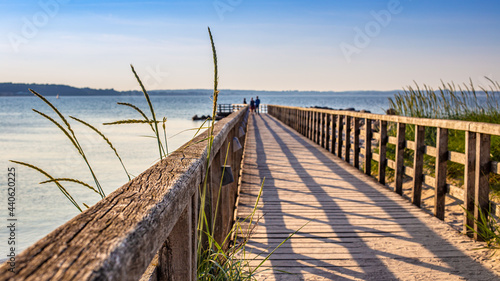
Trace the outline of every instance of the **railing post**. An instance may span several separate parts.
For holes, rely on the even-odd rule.
[[[307,111],[303,110],[301,110],[301,123],[302,131],[302,135],[307,136]]]
[[[348,163],[350,163],[350,159],[351,141],[351,117],[347,115],[345,117],[345,160]]]
[[[332,134],[331,149],[331,153],[335,154],[336,146],[336,142],[337,138],[336,134],[337,122],[338,117],[336,116],[338,115],[331,115],[332,129]]]
[[[342,135],[343,133],[343,116],[338,114],[337,119],[338,136],[337,141],[337,156],[340,158],[342,158],[343,137]]]
[[[405,137],[405,132],[406,124],[402,123],[397,123],[397,142],[396,146],[395,165],[395,190],[397,194],[402,195],[403,180],[404,174],[404,159]]]
[[[425,132],[425,126],[415,125],[415,141],[414,162],[413,167],[414,171],[413,178],[412,203],[420,208],[421,205],[421,197],[423,177],[423,159],[425,146],[424,142]]]
[[[328,151],[330,151],[330,137],[331,119],[331,115],[329,114],[325,114],[326,122],[326,130],[325,140],[326,138],[325,149]]]
[[[359,140],[360,126],[359,121],[360,121],[358,117],[354,117],[353,122],[353,159],[353,164],[355,168],[359,169],[359,153],[360,149]]]
[[[473,228],[474,222],[473,217],[475,206],[474,202],[475,198],[475,181],[476,151],[476,138],[477,134],[466,130],[465,143],[465,156],[464,179],[464,217],[463,232],[467,234],[468,236],[472,236],[473,232],[470,228]]]
[[[297,119],[298,123],[299,133],[303,135],[303,110],[297,110]]]
[[[487,218],[490,207],[489,209],[489,190],[490,192],[489,184],[490,162],[490,145],[491,139],[490,135],[479,133],[477,133],[476,142],[476,158],[475,181],[475,201],[474,216],[476,221],[481,221],[481,213]],[[474,239],[482,241],[481,234],[483,230],[476,224],[474,224]]]
[[[218,190],[222,187],[220,185],[222,177],[222,171],[221,167],[223,163],[221,157],[221,151],[218,151],[214,157],[210,166],[210,182],[209,186],[210,190],[210,201],[211,219],[209,222],[209,230],[213,237],[217,242],[217,243],[221,244],[223,240],[222,234],[223,230],[223,224],[221,208],[217,208],[218,203],[222,202],[221,197],[220,199],[219,194],[222,194],[222,190],[220,191]]]
[[[191,275],[194,273],[193,266],[193,255],[197,251],[192,249],[196,247],[193,244],[193,230],[192,223],[193,221],[192,198],[179,218],[163,246],[159,251],[157,272],[158,280],[195,280],[195,276]]]
[[[320,131],[321,133],[320,124],[320,113],[318,112],[316,112],[315,119],[316,123],[315,121],[316,132],[315,137],[315,142],[316,144],[320,144]]]
[[[323,133],[324,133],[323,128],[324,130],[323,114],[322,112],[318,112],[318,128],[319,126],[318,135],[318,139],[317,141],[318,145],[322,147]]]
[[[371,167],[372,153],[371,149],[372,145],[372,120],[367,118],[365,118],[365,134],[364,138],[365,144],[365,155],[364,171],[366,175],[371,175]]]
[[[444,220],[445,212],[445,202],[447,189],[446,182],[447,167],[448,153],[448,129],[441,128],[437,128],[436,154],[435,173],[435,178],[436,182],[435,186],[434,209],[434,213],[437,218]]]
[[[314,126],[313,117],[313,111],[309,110],[308,113],[309,117],[308,124],[308,139],[313,140],[313,124]]]
[[[322,111],[320,114],[321,118],[321,131],[320,146],[323,148],[325,148],[325,142],[326,128],[326,124],[325,115]]]
[[[312,111],[311,110],[312,116],[312,132],[311,139],[314,143],[315,142],[316,130],[316,112]]]
[[[379,180],[378,178],[379,183],[384,184],[385,184],[386,168],[387,164],[386,157],[387,133],[387,121],[384,121],[380,120],[380,126],[379,153],[379,159],[378,174]]]

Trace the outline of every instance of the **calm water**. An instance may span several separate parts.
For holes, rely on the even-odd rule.
[[[92,184],[92,180],[85,165],[70,142],[54,125],[31,110],[33,108],[55,117],[51,109],[40,100],[34,97],[2,97],[0,101],[0,130],[1,184],[2,188],[1,197],[0,218],[5,225],[8,216],[7,205],[7,168],[15,166],[17,180],[15,217],[17,221],[16,245],[17,253],[26,248],[77,214],[77,210],[61,193],[54,184],[37,184],[46,179],[41,174],[28,168],[12,164],[7,160],[17,160],[36,165],[56,177],[65,177],[76,178]],[[59,99],[48,98],[63,114],[77,117],[99,128],[114,144],[131,174],[137,175],[157,161],[158,152],[155,140],[147,137],[153,132],[145,125],[129,125],[103,126],[102,123],[125,119],[139,119],[140,115],[128,107],[117,105],[116,102],[127,102],[135,104],[146,112],[148,107],[143,97],[63,97]],[[154,96],[152,100],[158,117],[167,116],[167,129],[169,150],[174,150],[191,138],[195,131],[189,131],[173,136],[186,129],[199,127],[201,122],[190,121],[193,115],[211,114],[211,100],[208,94],[184,94],[182,95]],[[316,94],[305,94],[296,92],[275,94],[259,92],[261,103],[298,106],[326,106],[334,108],[343,108],[352,107],[369,110],[375,113],[382,113],[384,108],[388,108],[387,97],[393,95],[388,93]],[[70,121],[107,195],[127,182],[127,178],[114,154],[102,140],[87,128],[79,125]],[[91,205],[99,201],[99,196],[84,187],[69,184],[64,185],[78,202]],[[244,99],[251,100],[249,95],[225,93],[221,92],[218,103],[241,103]],[[0,234],[0,261],[6,256],[8,234],[6,227],[0,227]]]

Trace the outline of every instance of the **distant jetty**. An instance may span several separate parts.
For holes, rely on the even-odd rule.
[[[313,106],[308,108],[323,109],[335,110],[344,111],[360,112],[363,113],[371,113],[371,111],[365,110],[356,110],[356,109],[351,107],[349,108],[339,109],[335,109],[330,107],[322,106]]]

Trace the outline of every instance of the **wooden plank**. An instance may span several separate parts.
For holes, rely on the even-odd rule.
[[[308,139],[312,139],[312,131],[313,125],[312,118],[313,112],[311,111],[307,111],[308,118],[306,119],[308,120],[307,125],[307,137]]]
[[[332,121],[332,136],[331,149],[331,153],[334,154],[335,154],[336,151],[337,135],[336,131],[338,127],[337,128],[338,116],[334,115],[331,115]]]
[[[372,120],[370,119],[365,119],[365,133],[364,138],[365,150],[364,173],[367,175],[371,175],[371,168],[372,152],[371,148],[372,134]]]
[[[413,170],[414,170],[413,179],[412,199],[412,203],[420,208],[421,203],[422,183],[423,177],[422,179],[423,169],[423,163],[424,147],[425,127],[421,126],[416,126],[415,131],[415,148]]]
[[[448,158],[448,160],[453,162],[465,165],[466,160],[465,159],[466,157],[464,153],[461,153],[453,151],[449,151]]]
[[[390,144],[397,145],[397,137],[389,136],[388,139],[388,143]],[[402,123],[403,125],[405,124],[403,123]]]
[[[387,168],[388,167],[394,170],[396,169],[396,162],[392,160],[388,159],[386,159],[387,164]]]
[[[436,156],[435,181],[434,211],[434,215],[439,219],[444,220],[445,214],[445,202],[447,190],[446,181],[447,172],[448,150],[448,130],[441,128],[437,128]]]
[[[379,150],[379,156],[378,175],[378,179],[379,183],[384,184],[385,184],[386,178],[386,156],[387,134],[387,122],[385,121],[381,121],[380,124],[380,129]]]
[[[476,221],[481,221],[481,214],[487,217],[489,209],[489,194],[490,190],[489,186],[490,160],[490,147],[491,139],[490,135],[477,133],[476,140],[476,153],[475,182],[475,197],[474,216]],[[484,240],[480,234],[483,230],[476,224],[474,224],[474,239],[481,241]]]
[[[338,115],[337,118],[337,129],[338,133],[337,144],[337,153],[336,155],[340,158],[342,158],[343,138],[343,117],[342,115]]]
[[[317,112],[316,117],[315,115],[316,121],[316,133],[315,140],[316,144],[320,144],[321,142],[321,112]]]
[[[499,162],[493,161],[491,163],[491,172],[496,174],[500,174],[500,167]]]
[[[464,202],[464,225],[463,230],[468,236],[472,236],[474,232],[470,228],[474,227],[474,200],[476,197],[476,189],[474,185],[476,184],[476,141],[477,134],[466,131],[465,134],[465,160],[464,181],[465,197],[463,198]]]
[[[395,168],[393,168],[395,171],[395,190],[397,194],[402,195],[403,180],[404,172],[404,155],[405,143],[406,143],[405,139],[405,135],[406,125],[403,123],[398,123],[397,126],[396,148],[395,163]]]
[[[360,133],[360,119],[356,117],[356,118],[353,119],[353,127],[354,131],[353,140],[353,147],[354,145],[353,152],[353,157],[354,161],[353,166],[358,169],[359,169],[359,163],[360,145],[360,141],[359,137]]]
[[[331,115],[329,114],[325,114],[326,124],[325,142],[325,146],[324,147],[327,151],[331,151]]]
[[[350,159],[351,141],[351,117],[347,116],[344,117],[345,121],[345,160],[347,163],[351,163]]]
[[[322,142],[323,140],[323,144],[322,147],[325,149],[327,149],[327,144],[329,136],[328,118],[328,114],[324,113],[322,118],[323,122],[323,133],[324,131]]]

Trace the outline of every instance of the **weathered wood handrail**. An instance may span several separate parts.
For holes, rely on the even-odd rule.
[[[489,200],[489,172],[500,174],[500,166],[498,162],[490,161],[490,141],[491,135],[500,135],[500,125],[475,122],[419,118],[344,111],[269,105],[268,112],[291,127],[339,157],[359,168],[360,152],[364,155],[363,159],[365,173],[371,176],[371,160],[378,162],[377,180],[384,185],[386,178],[385,173],[387,168],[393,169],[395,173],[395,191],[402,195],[403,175],[413,177],[413,184],[411,200],[415,205],[420,206],[421,200],[422,184],[424,183],[434,188],[435,192],[434,201],[434,213],[437,218],[444,219],[445,211],[445,196],[447,192],[464,201],[464,207],[478,220],[479,210],[486,211],[491,210],[490,205],[496,206],[496,213],[499,214],[499,206]],[[447,161],[464,164],[464,190],[447,184],[446,179]],[[465,154],[448,150],[448,130],[455,130],[464,131],[466,135]],[[437,128],[436,147],[424,145],[425,127]],[[424,172],[424,154],[435,158],[435,178]],[[466,226],[473,226],[476,231],[480,231],[476,224],[464,213],[464,232],[479,240],[477,233],[472,234]],[[413,167],[404,166],[403,149],[409,149],[414,151]],[[406,125],[415,125],[415,141],[405,140]],[[386,150],[387,144],[395,145],[395,160],[386,159]],[[393,124],[396,132],[396,137],[388,136],[388,124]],[[378,154],[372,151],[372,140],[378,141]],[[360,145],[360,135],[364,136],[364,150]],[[359,128],[362,119],[364,130]],[[377,129],[373,128],[373,124],[377,124]],[[351,157],[351,144],[353,153]],[[323,135],[327,138],[325,142]]]
[[[215,207],[221,179],[222,167],[228,151],[226,166],[231,166],[234,182],[223,186],[215,225],[216,233],[215,238],[221,242],[221,237],[225,237],[232,225],[234,207],[243,150],[239,144],[244,145],[248,109],[247,107],[218,122],[214,129],[214,139],[208,168],[207,163],[208,148],[206,139],[208,132],[202,134],[106,197],[52,232],[21,253],[16,258],[15,273],[8,271],[10,265],[6,262],[0,268],[0,280],[182,280],[196,280],[197,223],[199,207],[199,189],[209,168],[208,195],[211,199],[207,210],[209,219],[214,218]]]

